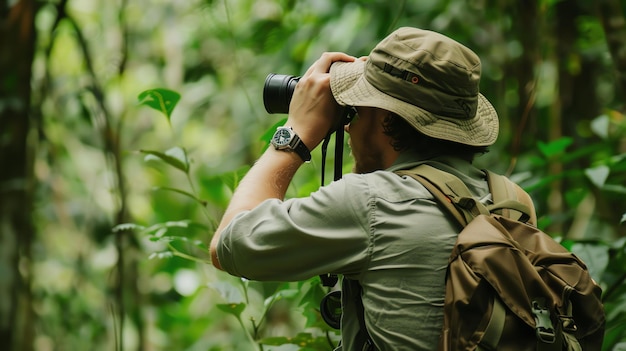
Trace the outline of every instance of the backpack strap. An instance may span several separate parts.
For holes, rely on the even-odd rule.
[[[490,211],[508,218],[535,225],[537,221],[534,205],[528,193],[518,185],[511,181],[506,177],[487,170],[483,170],[487,175],[487,179],[494,204],[487,207]]]
[[[344,277],[342,283],[346,290],[347,295],[354,296],[358,296],[355,301],[359,326],[359,330],[354,340],[354,349],[358,351],[377,351],[372,339],[367,330],[364,319],[364,309],[361,296],[362,292],[362,288],[360,284],[357,280],[349,279]]]
[[[457,221],[463,227],[476,217],[482,214],[488,215],[490,213],[488,208],[473,198],[471,193],[465,184],[457,177],[447,172],[438,169],[426,164],[422,164],[410,170],[397,171],[396,174],[410,176],[423,185],[435,198]]]
[[[503,331],[506,315],[506,310],[502,301],[497,296],[493,296],[492,313],[484,334],[476,349],[477,351],[496,350]]]
[[[426,164],[422,164],[410,170],[396,171],[397,174],[410,176],[425,186],[437,200],[441,204],[447,209],[462,226],[467,225],[472,219],[481,214],[487,215],[493,212],[508,218],[536,225],[536,216],[532,200],[526,192],[506,177],[487,170],[485,170],[490,191],[492,195],[493,205],[486,206],[475,200],[466,185],[456,176]]]

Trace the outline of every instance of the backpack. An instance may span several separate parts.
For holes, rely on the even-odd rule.
[[[487,171],[489,185],[494,205],[486,206],[474,200],[464,183],[455,176],[423,163],[412,170],[396,171],[400,175],[411,176],[425,186],[449,215],[459,223],[461,230],[449,259],[444,300],[444,322],[438,351],[473,350],[536,350],[557,351],[601,350],[604,333],[605,318],[600,288],[589,275],[586,265],[577,257],[536,227],[525,222],[534,217],[532,201],[526,192],[503,176]]]

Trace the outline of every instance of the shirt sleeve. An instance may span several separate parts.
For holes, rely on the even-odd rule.
[[[371,244],[371,238],[369,226],[372,202],[366,180],[356,175],[346,175],[343,179],[329,184],[305,198],[298,198],[281,201],[277,199],[268,199],[252,210],[237,215],[221,233],[217,250],[218,258],[223,269],[231,274],[255,280],[293,281],[307,279],[324,273],[345,274],[358,274],[367,266]]]

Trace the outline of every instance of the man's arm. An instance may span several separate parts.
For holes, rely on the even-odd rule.
[[[265,200],[271,198],[283,199],[290,183],[295,173],[303,162],[301,158],[294,152],[286,152],[274,150],[271,146],[266,151],[250,170],[242,180],[235,192],[225,213],[213,237],[210,247],[211,257],[213,264],[216,268],[221,269],[221,266],[217,257],[217,246],[219,238],[221,232],[238,213],[252,209]]]
[[[285,126],[291,126],[308,148],[312,150],[323,140],[326,135],[337,122],[339,116],[340,108],[331,94],[329,70],[332,63],[338,61],[354,61],[354,57],[341,53],[325,53],[310,67],[297,84],[290,106],[289,116]],[[277,151],[270,147],[253,166],[238,186],[222,219],[211,241],[210,250],[212,262],[216,268],[221,269],[217,254],[217,248],[221,232],[238,213],[252,209],[267,199],[274,198],[283,200],[288,187],[296,172],[303,162],[301,158],[294,152]]]

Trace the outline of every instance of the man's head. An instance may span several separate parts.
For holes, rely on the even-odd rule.
[[[498,118],[495,109],[479,91],[479,85],[481,70],[479,57],[468,48],[453,40],[436,32],[406,27],[397,30],[379,43],[372,51],[366,61],[360,60],[353,62],[335,62],[331,68],[331,90],[337,102],[342,105],[354,106],[373,107],[389,111],[405,120],[409,125],[428,137],[476,147],[488,146],[494,143],[498,135]]]

